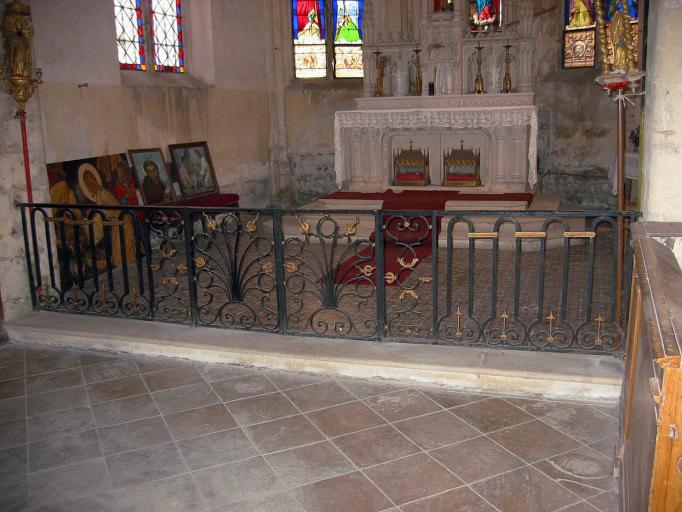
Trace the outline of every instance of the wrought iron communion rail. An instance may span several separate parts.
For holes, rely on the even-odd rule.
[[[103,315],[197,325],[328,337],[597,353],[622,352],[627,306],[633,253],[626,243],[624,283],[617,283],[618,219],[634,222],[638,213],[611,211],[542,212],[538,211],[466,211],[309,210],[169,207],[122,207],[20,203],[28,276],[34,309]]]

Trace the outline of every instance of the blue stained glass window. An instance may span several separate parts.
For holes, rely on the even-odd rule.
[[[118,58],[121,69],[136,70],[147,70],[146,59],[144,32],[142,9],[142,0],[114,0],[116,36],[117,40]]]
[[[295,73],[296,78],[323,78],[327,76],[327,71],[325,29],[325,6],[323,0],[292,0],[292,18],[294,45]]]

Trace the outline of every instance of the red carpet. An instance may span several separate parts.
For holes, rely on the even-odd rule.
[[[386,284],[391,287],[406,279],[413,272],[399,263],[400,257],[406,265],[411,265],[414,259],[418,261],[411,267],[416,267],[431,254],[432,232],[428,227],[431,219],[418,216],[394,216],[385,218],[384,249],[385,272],[394,274],[397,278],[396,282]],[[533,198],[533,193],[475,194],[462,194],[457,191],[431,190],[406,190],[399,193],[388,190],[380,193],[345,192],[339,191],[322,197],[322,199],[352,199],[383,200],[382,209],[389,210],[419,211],[424,210],[443,210],[447,201],[460,200],[499,201],[525,201],[530,204]],[[368,265],[376,268],[376,261],[369,248],[347,259],[338,266],[334,275],[337,283],[362,284],[369,284],[362,270]],[[436,223],[436,237],[440,229],[440,216]],[[375,284],[376,270],[368,278]],[[370,240],[375,241],[375,233],[371,233]]]

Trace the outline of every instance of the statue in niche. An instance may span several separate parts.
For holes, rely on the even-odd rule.
[[[623,12],[623,2],[626,1],[628,2],[629,12],[631,19],[638,19],[638,0],[607,0],[606,2],[607,6],[606,11],[606,20],[612,20],[616,12]]]
[[[618,73],[626,73],[628,66],[628,50],[626,42],[626,22],[625,17],[620,11],[616,11],[608,28],[611,43],[613,47],[613,72]]]
[[[571,0],[570,5],[570,10],[569,19],[567,27],[570,28],[582,28],[591,26],[594,22],[592,16],[592,0]]]

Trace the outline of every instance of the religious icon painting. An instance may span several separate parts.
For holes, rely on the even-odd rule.
[[[172,184],[172,181],[160,148],[129,150],[128,152],[133,167],[136,180],[144,205],[154,205],[172,201],[176,199]]]
[[[97,208],[138,204],[133,178],[125,153],[47,164],[50,200],[56,204],[77,204],[85,207],[53,211],[53,216],[67,219],[61,224],[55,224],[55,234],[60,264],[60,283],[63,290],[80,283],[89,276],[107,271],[134,261],[137,253],[133,211],[122,208]],[[106,219],[118,222],[116,226],[106,223]]]
[[[325,19],[324,0],[292,0],[292,29],[294,44],[295,78],[325,78],[327,74],[325,33]]]
[[[470,20],[472,32],[486,32],[492,28],[499,28],[502,24],[503,13],[501,0],[469,0],[470,10]]]
[[[207,142],[195,142],[182,144],[169,145],[169,150],[175,169],[178,182],[184,199],[220,192],[208,147]]]
[[[594,0],[564,0],[564,30],[563,53],[563,68],[579,68],[594,67],[596,59],[595,14],[595,7]]]

